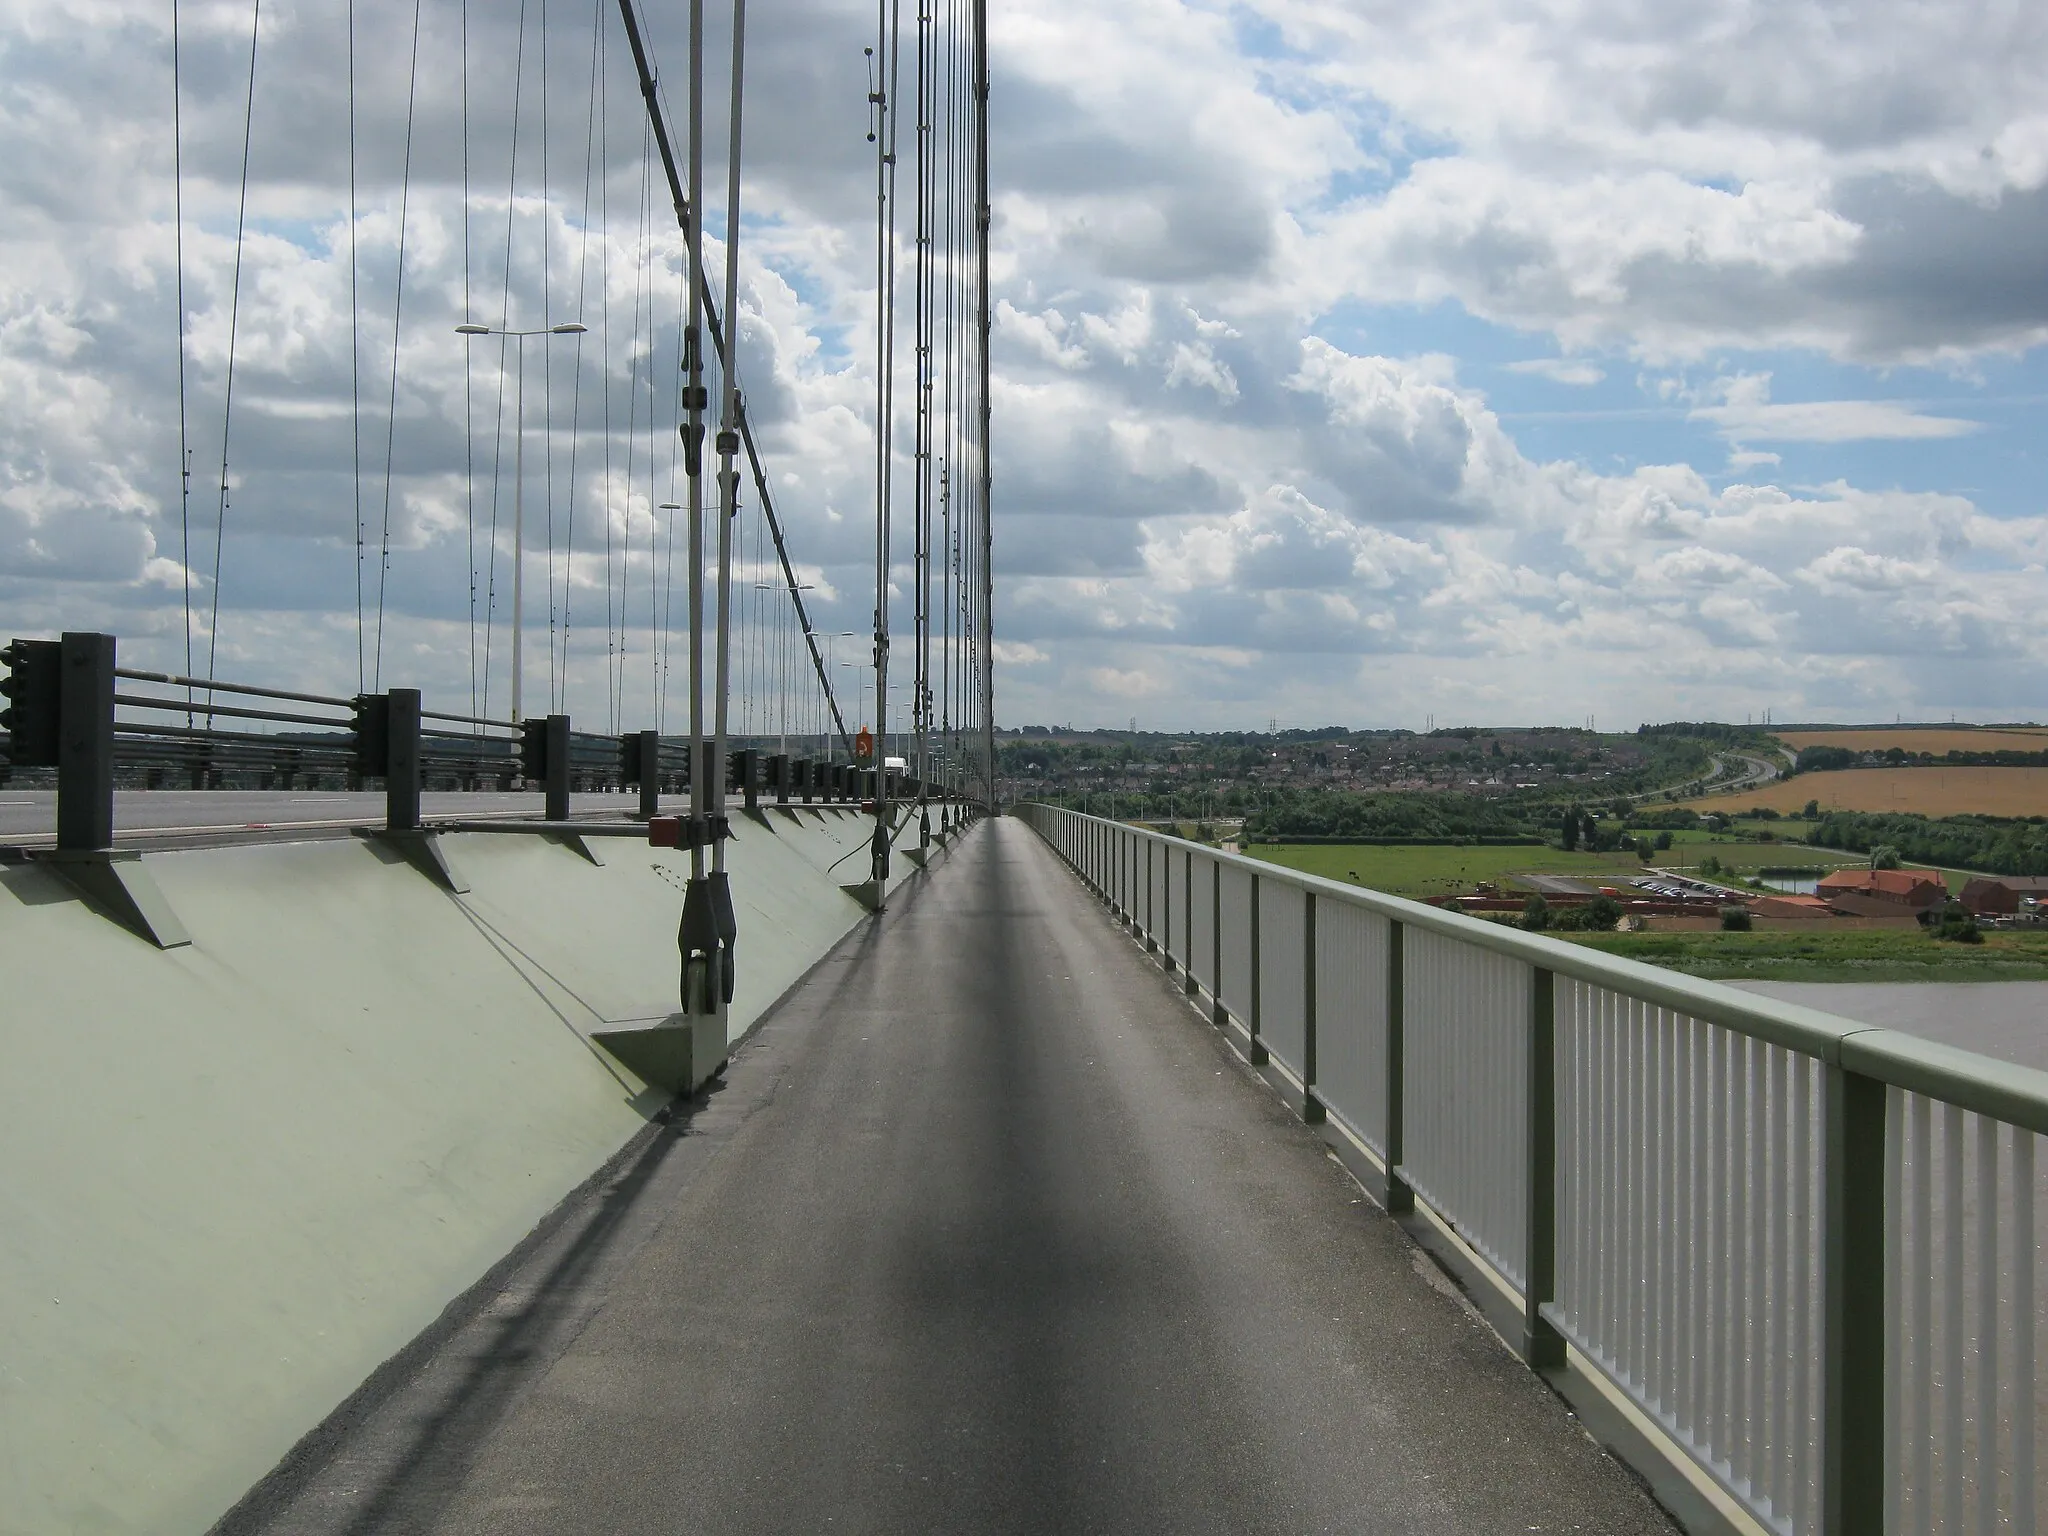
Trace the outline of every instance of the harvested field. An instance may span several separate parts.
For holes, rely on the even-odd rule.
[[[1988,730],[1957,727],[1853,729],[1776,732],[1778,739],[1796,751],[1809,746],[1834,746],[1860,752],[1887,750],[1895,746],[1906,752],[1944,754],[1952,750],[1970,752],[2016,751],[2033,752],[2048,751],[2048,728]]]
[[[1695,810],[1732,812],[1759,805],[1784,812],[1797,810],[1813,799],[1825,810],[1910,813],[1934,817],[1964,814],[2003,816],[2048,815],[2048,768],[1908,767],[1847,770],[1804,774],[1733,794],[1684,802]]]

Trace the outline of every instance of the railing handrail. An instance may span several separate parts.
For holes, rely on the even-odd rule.
[[[1071,808],[1028,802],[1244,868],[1256,876],[1359,907],[1406,925],[1509,956],[1557,975],[1603,987],[1850,1070],[1911,1092],[1922,1094],[2039,1134],[2048,1134],[2048,1072],[1721,984],[1381,892],[1355,886]]]

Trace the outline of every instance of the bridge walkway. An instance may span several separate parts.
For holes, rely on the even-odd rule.
[[[1671,1532],[1667,1519],[1215,1035],[1023,824],[986,822],[884,916],[848,940],[772,1014],[701,1107],[630,1149],[612,1178],[484,1288],[483,1300],[393,1369],[224,1522],[222,1530],[531,1533],[653,1532]]]

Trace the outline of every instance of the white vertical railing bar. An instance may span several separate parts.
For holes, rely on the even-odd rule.
[[[2017,1126],[2012,1128],[2013,1152],[2011,1227],[2013,1259],[2012,1272],[2013,1322],[2011,1354],[2014,1380],[2012,1424],[2013,1530],[2024,1533],[2035,1531],[2036,1425],[2034,1385],[2037,1299],[2035,1276],[2035,1213],[2039,1193],[2035,1179],[2035,1134]]]
[[[1943,1402],[1943,1449],[1941,1469],[1944,1498],[1943,1532],[1961,1536],[1964,1509],[1964,1479],[1959,1474],[1963,1461],[1965,1392],[1964,1288],[1954,1270],[1953,1260],[1964,1251],[1964,1136],[1963,1111],[1951,1105],[1943,1105],[1943,1240],[1941,1252],[1949,1262],[1943,1278],[1943,1376],[1940,1384]]]
[[[1978,1115],[1976,1212],[1978,1285],[1976,1329],[1976,1423],[1978,1454],[1974,1457],[1977,1525],[1980,1536],[1994,1536],[1998,1518],[1999,1417],[1998,1408],[1998,1332],[1999,1306],[1998,1225],[1994,1216],[1998,1205],[1999,1125],[1992,1118]]]

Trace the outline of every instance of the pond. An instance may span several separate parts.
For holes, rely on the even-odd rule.
[[[1815,894],[1817,887],[1817,877],[1809,876],[1801,877],[1764,875],[1758,877],[1760,883],[1774,890],[1788,894]]]

